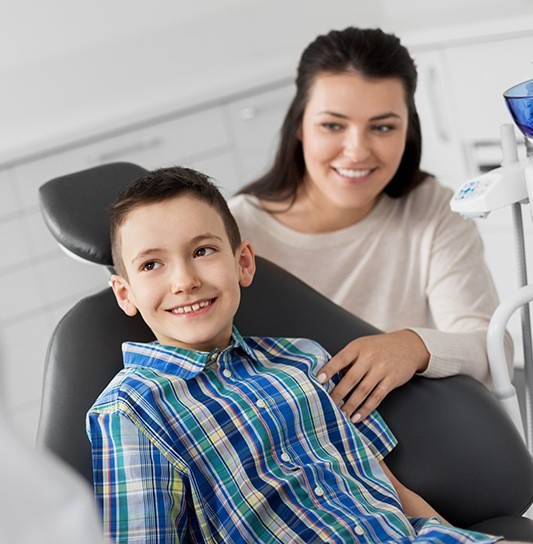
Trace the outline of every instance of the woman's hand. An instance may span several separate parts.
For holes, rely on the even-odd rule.
[[[363,419],[378,406],[389,392],[407,382],[414,374],[425,370],[429,362],[430,355],[424,343],[416,333],[410,330],[403,330],[358,338],[350,343],[333,357],[320,371],[317,379],[322,383],[326,383],[334,374],[341,372],[345,374],[330,394],[335,403],[341,406],[342,411],[355,422]],[[355,388],[348,398],[344,398]]]

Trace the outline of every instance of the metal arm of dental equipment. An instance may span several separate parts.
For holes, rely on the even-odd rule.
[[[485,218],[491,211],[511,205],[512,209],[517,261],[518,261],[519,290],[500,304],[491,318],[487,335],[487,351],[494,392],[527,444],[529,451],[533,453],[533,440],[531,396],[533,389],[533,364],[530,315],[528,303],[533,300],[533,286],[527,285],[527,272],[521,204],[528,202],[528,191],[525,172],[528,161],[519,161],[513,125],[508,124],[501,127],[502,152],[502,166],[463,184],[455,193],[450,203],[451,209],[465,217],[474,218]],[[525,426],[522,419],[515,387],[512,383],[509,373],[504,348],[504,339],[506,327],[510,317],[521,307],[521,315],[525,378],[526,403]]]

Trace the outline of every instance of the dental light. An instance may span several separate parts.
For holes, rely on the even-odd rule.
[[[533,361],[530,318],[528,303],[533,300],[533,285],[528,285],[525,254],[524,236],[521,205],[533,200],[533,146],[528,142],[527,137],[533,139],[533,79],[510,88],[504,94],[505,101],[514,121],[526,138],[528,152],[528,159],[519,162],[513,124],[501,126],[502,163],[501,167],[467,181],[456,190],[450,202],[451,209],[467,218],[485,218],[491,211],[511,205],[517,250],[519,281],[520,289],[502,302],[492,316],[487,336],[487,351],[494,387],[494,392],[526,441],[530,452],[533,452],[533,418],[532,413],[533,371]],[[519,307],[521,314],[524,360],[526,403],[525,426],[523,425],[515,389],[511,382],[504,352],[504,339],[505,329],[509,319]],[[533,221],[533,207],[530,203],[530,213]]]

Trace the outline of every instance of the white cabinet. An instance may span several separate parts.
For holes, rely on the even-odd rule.
[[[454,103],[454,122],[469,162],[470,173],[474,174],[480,170],[486,170],[500,163],[501,157],[499,146],[500,137],[499,132],[501,124],[513,122],[506,107],[503,94],[507,89],[523,81],[533,78],[533,30],[530,36],[446,48],[444,60],[449,76],[446,83]],[[522,135],[516,129],[517,139],[522,140]]]
[[[46,181],[57,176],[109,162],[126,161],[134,162],[148,169],[184,162],[192,162],[197,158],[203,158],[213,155],[217,156],[230,153],[230,146],[223,117],[219,108],[210,108],[202,111],[155,123],[148,126],[126,131],[118,135],[99,139],[95,142],[82,145],[35,160],[23,163],[13,168],[23,207],[35,207],[38,202],[38,188]]]
[[[512,122],[502,95],[508,88],[533,77],[533,30],[532,36],[445,48],[445,61],[449,69],[449,79],[447,83],[455,99],[456,121],[465,141],[499,139],[499,124]]]
[[[16,193],[11,180],[11,172],[6,169],[0,169],[0,221],[5,220],[5,218],[11,216],[16,213],[19,207],[19,203],[17,202]]]
[[[181,162],[181,164],[192,168],[204,173],[212,178],[213,182],[217,185],[226,199],[230,198],[240,187],[239,179],[236,170],[234,157],[228,153],[224,153],[219,155],[197,156]]]
[[[421,119],[424,144],[422,163],[424,168],[437,174],[442,181],[454,188],[468,178],[498,166],[501,160],[499,127],[505,123],[512,123],[502,95],[510,87],[525,80],[533,78],[533,30],[531,36],[490,40],[483,39],[476,43],[468,43],[457,45],[443,45],[413,53],[419,72],[419,82],[416,100]],[[525,155],[521,134],[516,130],[521,156]]]
[[[274,89],[231,102],[226,105],[225,110],[234,145],[234,155],[238,170],[239,185],[243,185],[252,181],[264,172],[272,161],[276,150],[280,130],[284,117],[295,91],[292,85],[288,83],[278,88]]]
[[[418,86],[415,98],[421,124],[423,144],[423,151],[421,163],[422,168],[435,176],[443,183],[453,188],[457,188],[467,177],[467,166],[461,147],[460,139],[454,123],[455,116],[452,109],[450,94],[447,87],[447,76],[442,61],[442,52],[438,50],[432,50],[413,54],[418,70]]]

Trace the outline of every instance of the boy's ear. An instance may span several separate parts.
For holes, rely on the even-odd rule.
[[[256,270],[255,261],[255,257],[253,248],[249,242],[245,240],[240,245],[236,252],[237,254],[239,269],[239,284],[243,287],[248,287],[252,282]]]
[[[130,299],[130,289],[127,281],[122,276],[116,275],[112,275],[109,282],[116,298],[118,304],[125,314],[131,317],[137,314],[137,308]]]

